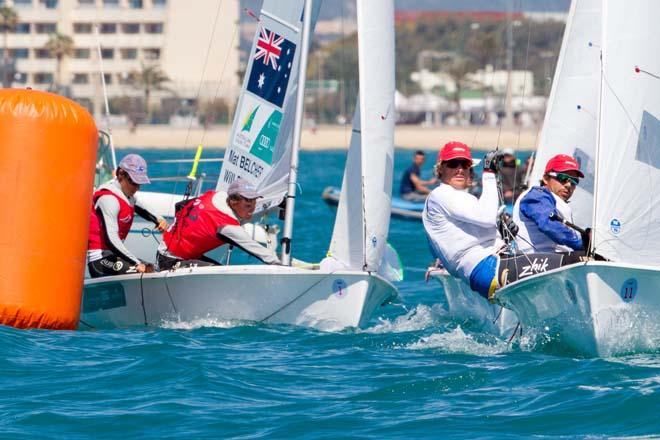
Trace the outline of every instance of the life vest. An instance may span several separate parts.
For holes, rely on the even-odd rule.
[[[94,193],[92,202],[88,241],[88,250],[94,250],[98,249],[105,250],[111,249],[106,241],[106,233],[103,229],[103,222],[100,214],[96,211],[95,206],[98,200],[101,196],[110,195],[114,196],[119,202],[118,227],[118,234],[120,239],[124,241],[129,233],[134,219],[135,211],[133,206],[109,189],[103,188]]]
[[[177,211],[174,222],[163,235],[168,252],[182,259],[199,259],[207,252],[227,243],[217,237],[217,231],[219,227],[229,225],[240,225],[239,221],[230,215],[218,209],[213,203],[213,196],[217,193],[211,189],[199,197],[189,201]]]

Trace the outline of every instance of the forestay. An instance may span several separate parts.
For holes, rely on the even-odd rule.
[[[660,175],[660,56],[660,34],[657,29],[660,18],[660,0],[637,0],[631,1],[605,0],[603,15],[603,80],[601,108],[600,143],[598,152],[595,215],[595,251],[612,260],[637,264],[660,265]]]
[[[573,0],[570,10],[555,73],[545,118],[538,146],[530,184],[537,185],[542,176],[547,162],[555,154],[566,154],[576,157],[585,176],[576,189],[571,201],[574,223],[584,227],[591,225],[592,219],[596,143],[597,139],[597,120],[600,86],[601,0]]]
[[[375,8],[373,2],[357,0],[358,41],[360,94],[353,123],[353,129],[334,230],[330,248],[330,256],[346,268],[370,271],[378,271],[387,242],[391,205],[395,111],[394,106],[394,5],[392,0],[382,1]]]
[[[217,190],[226,190],[230,183],[239,178],[248,180],[256,186],[264,196],[258,203],[256,210],[257,214],[279,204],[286,193],[290,159],[298,82],[304,0],[279,1],[275,0],[264,0],[256,26],[256,30],[251,52],[229,139],[229,145],[226,151],[217,186]],[[320,8],[320,1],[314,1],[312,30]]]

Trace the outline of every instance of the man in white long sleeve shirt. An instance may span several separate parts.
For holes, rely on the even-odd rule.
[[[141,273],[153,271],[153,267],[149,264],[144,263],[126,248],[124,241],[129,233],[136,213],[145,219],[154,223],[159,230],[164,230],[167,226],[167,221],[152,214],[149,209],[139,198],[137,194],[141,184],[149,184],[146,161],[140,156],[136,154],[129,154],[122,159],[116,171],[116,178],[100,186],[94,194],[91,212],[87,255],[89,272],[92,278],[104,276],[116,275],[133,271]]]
[[[164,240],[158,248],[157,259],[160,270],[167,270],[177,267],[196,265],[200,266],[220,264],[203,255],[224,244],[230,244],[240,248],[267,264],[279,264],[280,261],[273,251],[257,243],[241,226],[241,222],[251,219],[256,207],[256,199],[260,197],[253,186],[243,179],[238,179],[231,184],[226,193],[221,191],[209,191],[196,198],[189,201],[178,209],[175,221],[163,236]]]
[[[505,243],[498,237],[497,222],[499,204],[495,172],[498,152],[490,152],[484,160],[484,171],[482,179],[483,189],[481,197],[477,198],[465,191],[468,183],[468,174],[473,161],[469,146],[459,142],[449,142],[441,150],[438,156],[437,174],[442,183],[432,191],[427,199],[423,213],[423,222],[432,253],[435,257],[440,259],[445,268],[453,275],[461,278],[469,284],[471,288],[486,298],[491,297],[498,286],[497,277],[499,258],[497,254]]]

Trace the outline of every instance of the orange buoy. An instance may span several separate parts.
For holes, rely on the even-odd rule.
[[[2,89],[0,93],[0,200],[2,204],[0,219],[0,324],[23,328],[75,329],[78,325],[84,273],[89,217],[95,165],[98,133],[93,117],[80,105],[59,95],[32,90]]]

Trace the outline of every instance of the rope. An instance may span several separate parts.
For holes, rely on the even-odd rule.
[[[279,308],[274,312],[270,314],[264,318],[257,322],[264,322],[266,321],[286,308],[293,303],[306,294],[312,289],[335,273],[333,271],[322,278],[305,290],[290,301]]]
[[[140,275],[140,283],[141,301],[141,305],[143,310],[144,324],[146,326],[148,326],[146,311],[144,299],[143,281],[144,273],[143,273],[141,274]]]

